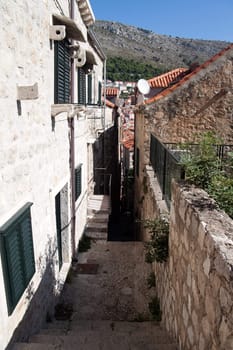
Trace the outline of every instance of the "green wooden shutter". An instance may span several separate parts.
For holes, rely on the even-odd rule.
[[[11,227],[13,228],[9,229],[3,237],[2,243],[4,251],[4,254],[2,251],[2,256],[4,256],[3,266],[4,270],[4,278],[6,290],[7,297],[8,311],[10,315],[12,311],[17,302],[20,298],[24,291],[24,275],[21,255],[20,236],[19,229]]]
[[[9,315],[12,313],[15,307],[27,286],[35,271],[34,251],[33,249],[32,234],[30,210],[31,203],[28,203],[4,225],[0,229],[1,254],[5,287]]]
[[[33,247],[32,234],[31,220],[30,211],[30,207],[25,213],[23,218],[20,224],[21,241],[23,253],[24,263],[24,271],[25,281],[26,285],[29,282],[35,271],[34,251]]]
[[[89,74],[88,77],[88,104],[92,104],[92,74]]]
[[[69,50],[68,46],[69,44],[67,40],[63,40],[61,41],[55,41],[54,45],[55,51],[55,87],[54,91],[55,95],[54,97],[55,103],[69,103],[70,101],[70,70],[71,72],[70,65],[70,59]]]
[[[83,69],[82,68],[78,68],[78,103],[81,104],[85,105],[86,103],[86,75]]]
[[[80,195],[82,191],[82,167],[80,164],[75,170],[75,200],[77,200]]]

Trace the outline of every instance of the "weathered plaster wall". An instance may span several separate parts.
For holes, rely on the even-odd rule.
[[[233,345],[233,277],[232,273],[233,267],[233,221],[223,212],[216,209],[215,202],[202,190],[173,183],[170,219],[169,252],[169,260],[164,264],[153,263],[156,279],[157,292],[159,297],[163,314],[163,320],[168,330],[179,342],[181,350],[231,350]],[[154,216],[152,210],[145,210],[145,218],[154,218],[164,211],[156,183],[151,182],[150,170],[147,177],[150,184],[150,192],[144,201],[144,208],[155,208]],[[143,236],[148,239],[145,231]]]

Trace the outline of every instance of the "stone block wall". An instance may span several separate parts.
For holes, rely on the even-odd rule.
[[[233,250],[233,221],[222,211],[218,210],[214,201],[202,190],[179,184],[173,183],[170,219],[169,252],[169,260],[164,264],[153,263],[156,279],[157,291],[163,314],[162,319],[168,331],[177,339],[182,350],[231,350],[233,345]],[[152,195],[145,196],[144,206],[158,208],[161,204],[156,199],[156,187],[152,184],[151,191]],[[149,217],[153,218],[154,213],[149,213]],[[154,215],[158,215],[161,210],[160,208]]]
[[[222,138],[223,142],[233,144],[233,136],[232,132],[233,124],[232,112],[233,108],[233,97],[232,93],[233,81],[233,49],[231,49],[215,61],[209,64],[191,77],[166,96],[159,99],[155,102],[148,105],[142,105],[136,115],[137,121],[142,119],[141,116],[144,116],[144,133],[143,138],[145,153],[145,163],[149,164],[149,153],[150,133],[153,132],[164,142],[172,142],[176,143],[197,141],[201,134],[208,131],[214,131]],[[142,128],[137,135],[136,140],[140,138],[140,134],[143,130]]]

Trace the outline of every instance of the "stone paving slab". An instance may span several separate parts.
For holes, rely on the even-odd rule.
[[[97,274],[99,265],[95,263],[88,263],[89,262],[82,264],[83,263],[79,263],[75,266],[75,270],[76,274]]]
[[[71,284],[65,286],[62,297],[65,302],[71,302],[73,305],[73,320],[81,320],[90,319],[95,320],[99,319],[106,320],[135,320],[141,314],[147,321],[150,317],[148,310],[148,303],[153,292],[148,290],[147,279],[152,267],[144,262],[144,245],[140,242],[106,242],[98,243],[99,242],[92,243],[92,248],[86,253],[81,253],[78,257],[78,263],[84,263],[88,260],[94,260],[99,266],[97,275],[79,275],[71,277]]]
[[[58,348],[57,345],[36,343],[15,343],[13,346],[12,350],[58,350],[62,348]]]

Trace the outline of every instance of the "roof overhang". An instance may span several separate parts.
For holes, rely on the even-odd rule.
[[[95,57],[95,56],[92,51],[88,50],[86,50],[86,59],[88,63],[93,65],[97,65],[97,63]]]
[[[68,17],[56,14],[53,15],[54,19],[54,24],[63,25],[67,26],[66,27],[66,33],[68,38],[83,42],[87,42],[86,41],[81,29],[78,27],[76,22]]]
[[[86,27],[90,27],[89,26],[94,24],[95,20],[95,19],[91,6],[89,2],[89,0],[76,0],[78,5],[81,16]]]

